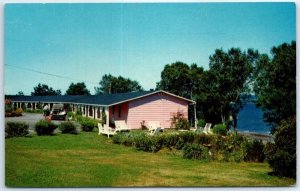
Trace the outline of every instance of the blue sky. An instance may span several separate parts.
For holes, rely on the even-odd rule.
[[[196,63],[208,70],[209,56],[218,48],[228,49],[232,47],[239,47],[243,50],[250,48],[258,49],[262,53],[269,53],[271,48],[285,42],[296,40],[296,15],[294,3],[186,3],[118,4],[5,4],[4,30],[5,36],[4,49],[5,69],[4,94],[15,94],[22,90],[27,96],[38,83],[44,83],[65,93],[70,84],[84,81],[90,91],[94,94],[94,88],[104,74],[120,75],[139,81],[145,90],[155,88],[165,64],[182,61],[188,64]],[[38,71],[65,77],[69,79],[42,74],[34,71]]]

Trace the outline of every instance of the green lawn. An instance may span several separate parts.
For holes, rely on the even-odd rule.
[[[10,138],[5,140],[5,184],[9,187],[102,187],[151,186],[289,186],[295,184],[295,180],[286,178],[280,178],[268,175],[271,170],[266,163],[247,163],[211,162],[195,161],[181,158],[180,153],[175,153],[164,150],[154,154],[135,150],[135,148],[118,145],[113,144],[111,140],[104,136],[99,136],[96,132],[88,133],[82,132],[77,135],[65,135],[59,134],[55,136],[34,136],[30,138]]]

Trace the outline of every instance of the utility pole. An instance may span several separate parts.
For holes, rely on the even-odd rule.
[[[110,83],[109,90],[109,94],[111,94],[111,81]]]

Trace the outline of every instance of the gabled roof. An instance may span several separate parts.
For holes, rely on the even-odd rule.
[[[160,90],[158,91],[141,91],[137,92],[119,93],[115,94],[93,95],[73,95],[51,96],[10,96],[9,99],[16,102],[34,102],[55,103],[73,103],[90,105],[109,106],[115,105],[133,100],[152,95],[158,93],[164,93],[168,95],[182,99],[190,103],[195,103],[194,101],[175,95],[165,91]]]

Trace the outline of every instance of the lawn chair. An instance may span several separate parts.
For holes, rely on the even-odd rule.
[[[205,127],[204,128],[203,133],[208,134],[212,134],[211,127],[212,124],[210,123],[206,123]]]
[[[112,135],[116,134],[116,130],[113,128],[112,128],[105,124],[103,127],[102,124],[98,123],[99,134],[98,132],[99,136],[100,134],[104,134],[108,136],[109,139],[110,135]]]
[[[150,132],[150,134],[151,136],[156,135],[163,131],[162,128],[158,127],[157,128]]]
[[[102,134],[102,133],[104,130],[104,128],[101,123],[98,123],[98,131],[99,129],[98,135]]]
[[[125,120],[115,120],[115,131],[118,132],[125,131],[129,131],[130,130],[127,126],[125,122]]]
[[[161,127],[160,122],[158,121],[148,121],[148,128],[150,132],[152,132],[159,127]]]

